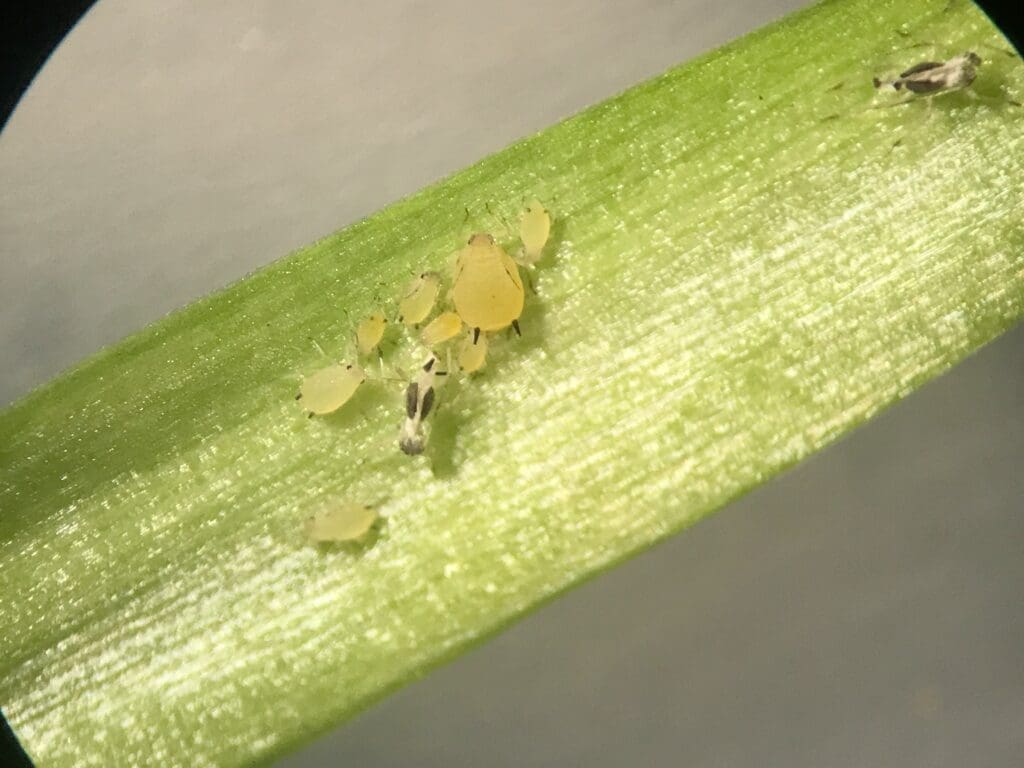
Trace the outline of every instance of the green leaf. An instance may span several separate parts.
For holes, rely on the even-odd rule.
[[[1020,108],[1024,70],[987,19],[968,3],[848,1],[818,5],[590,109],[294,255],[106,350],[0,414],[0,701],[33,758],[46,765],[238,765],[287,752],[578,582],[678,531],[848,431],[1014,324],[1023,311],[1024,130]],[[486,373],[442,388],[426,457],[410,459],[396,449],[402,385],[371,381],[334,417],[308,420],[293,399],[299,379],[332,359],[351,358],[354,321],[394,299],[413,273],[442,267],[466,235],[516,217],[524,196],[541,198],[558,219],[522,320],[524,338],[497,337]],[[987,59],[971,92],[881,109],[870,79],[926,57],[914,41],[936,41],[942,57],[973,48]],[[303,538],[301,521],[317,508],[347,501],[379,505],[388,521],[365,546],[311,547]],[[384,368],[409,370],[421,353],[393,326]]]

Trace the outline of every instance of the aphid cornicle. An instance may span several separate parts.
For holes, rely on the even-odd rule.
[[[968,51],[943,62],[927,61],[919,63],[900,73],[898,77],[888,80],[883,80],[877,77],[873,79],[874,88],[880,88],[884,85],[890,86],[897,91],[904,89],[916,95],[932,94],[962,89],[971,85],[976,77],[976,69],[983,62],[975,52]]]
[[[550,235],[551,221],[550,215],[540,202],[533,200],[527,207],[520,220],[519,234],[523,247],[521,258],[524,264],[532,266],[540,259],[545,245]]]
[[[375,312],[357,326],[356,332],[357,346],[361,355],[369,355],[377,346],[380,342],[386,329],[387,320],[381,312]]]
[[[464,323],[471,328],[483,331],[497,331],[512,325],[518,331],[518,319],[522,312],[524,300],[523,284],[515,261],[497,244],[490,234],[479,233],[473,235],[457,256],[451,296],[456,311]]]
[[[418,372],[416,379],[409,384],[406,390],[406,416],[400,433],[399,444],[402,451],[408,455],[417,455],[423,452],[425,445],[425,439],[422,433],[423,422],[430,415],[435,399],[435,384],[437,376],[446,376],[448,371],[438,371],[439,362],[436,356],[432,355]]]
[[[305,531],[308,538],[315,543],[356,541],[364,537],[371,529],[379,516],[376,511],[360,504],[347,503],[339,506],[326,508],[309,517],[305,522]]]
[[[311,375],[303,381],[296,399],[301,400],[304,408],[312,415],[323,415],[331,413],[346,403],[365,379],[365,374],[359,366],[339,364],[330,366]]]
[[[457,313],[448,311],[439,315],[426,326],[421,333],[421,339],[426,346],[432,347],[442,343],[456,336],[462,328],[462,321]]]
[[[416,325],[423,321],[430,313],[436,301],[440,289],[441,281],[440,275],[434,272],[423,272],[409,286],[399,303],[399,321],[409,326]]]

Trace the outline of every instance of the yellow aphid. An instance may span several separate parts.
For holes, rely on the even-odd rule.
[[[382,313],[377,312],[371,315],[357,326],[356,335],[358,348],[361,355],[368,355],[377,347],[383,336],[386,326],[387,321]]]
[[[494,240],[490,234],[475,234],[457,256],[452,292],[452,299],[457,313],[470,328],[486,331],[496,331],[512,325],[518,330],[518,319],[523,309],[524,295],[523,286],[516,263]]]
[[[365,380],[365,373],[357,366],[340,364],[328,367],[313,374],[305,379],[300,388],[300,392],[296,399],[301,399],[305,408],[312,414],[323,415],[337,410],[351,398],[360,384]]]
[[[457,313],[448,311],[441,314],[434,319],[422,330],[421,337],[423,343],[429,347],[435,346],[456,336],[462,328],[462,321]]]
[[[399,307],[399,321],[411,326],[422,322],[432,310],[437,298],[441,283],[440,275],[434,272],[424,272],[412,282],[400,302]]]
[[[522,258],[525,263],[531,265],[535,263],[540,259],[544,247],[550,235],[551,223],[550,215],[538,201],[533,200],[528,206],[520,221],[520,237],[524,248]]]
[[[341,542],[358,540],[368,533],[378,518],[378,512],[369,508],[355,503],[348,503],[340,506],[326,509],[318,512],[305,521],[305,530],[309,539],[315,543],[326,542]]]
[[[458,362],[461,369],[467,373],[473,373],[485,365],[487,350],[487,336],[477,330],[471,330],[464,338],[460,347]]]

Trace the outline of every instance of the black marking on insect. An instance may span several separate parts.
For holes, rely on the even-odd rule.
[[[479,327],[473,329],[473,345],[477,344],[480,336],[481,330]]]
[[[521,337],[522,335],[518,319],[514,319],[511,324],[515,331],[518,337]]]
[[[421,420],[427,418],[427,417],[431,411],[434,401],[434,389],[431,387],[426,390],[423,397],[420,418]]]
[[[916,95],[945,92],[967,88],[976,79],[977,69],[983,61],[975,52],[969,51],[945,61],[926,61],[916,64],[900,73],[898,77],[888,80],[883,80],[878,77],[873,78],[874,88],[890,86],[897,91],[904,89]]]
[[[418,387],[418,383],[414,381],[409,384],[406,391],[406,409],[408,418],[413,420],[416,416],[419,400]]]

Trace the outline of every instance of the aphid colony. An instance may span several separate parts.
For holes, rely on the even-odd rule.
[[[486,364],[490,335],[510,329],[521,336],[519,321],[526,300],[520,268],[532,268],[540,258],[551,232],[551,216],[540,203],[533,200],[522,215],[518,232],[522,247],[513,257],[488,233],[473,234],[455,256],[450,288],[441,311],[431,318],[441,296],[443,279],[439,272],[425,271],[414,279],[398,300],[396,320],[416,335],[427,352],[427,359],[413,376],[406,379],[404,420],[399,433],[399,448],[408,455],[421,454],[426,444],[424,425],[435,404],[438,388],[452,367],[452,347],[447,345],[461,336],[457,346],[457,364],[462,373],[473,374]],[[357,364],[334,364],[307,377],[302,383],[297,398],[310,416],[330,414],[345,405],[367,378],[374,378]],[[383,312],[376,312],[358,324],[354,335],[359,356],[365,357],[378,352],[389,322]],[[317,530],[329,530],[327,523],[314,520]],[[444,347],[444,364],[439,352]]]

